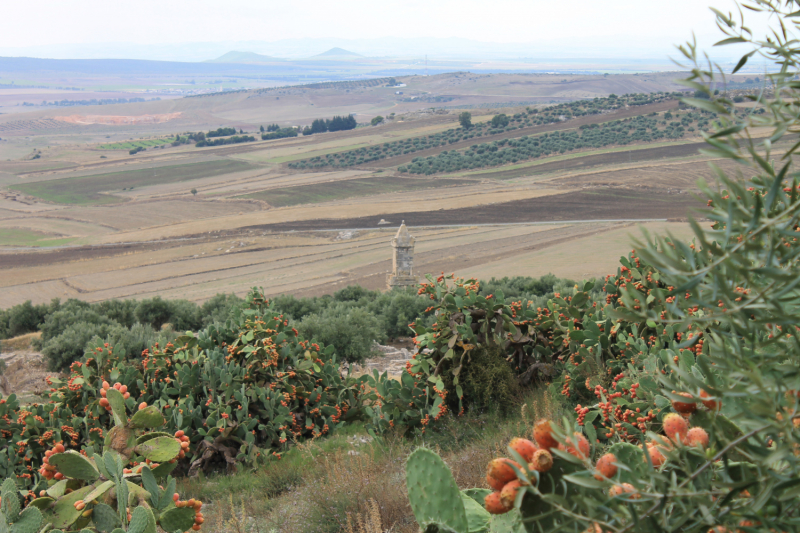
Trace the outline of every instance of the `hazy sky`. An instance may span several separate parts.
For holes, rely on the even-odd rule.
[[[733,6],[732,0],[481,0],[170,0],[139,0],[133,3],[102,0],[4,0],[2,10],[3,28],[0,34],[0,48],[69,43],[93,43],[124,42],[144,44],[210,41],[273,41],[292,38],[325,37],[355,38],[400,37],[461,37],[490,42],[537,42],[568,39],[578,46],[611,45],[618,41],[658,49],[689,38],[693,29],[705,44],[718,35],[708,5],[727,10]]]

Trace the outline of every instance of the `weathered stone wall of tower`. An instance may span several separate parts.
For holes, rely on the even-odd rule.
[[[408,231],[403,221],[396,235],[392,240],[393,254],[393,272],[387,276],[387,285],[389,289],[399,286],[414,286],[418,284],[418,279],[413,273],[413,263],[415,239]]]

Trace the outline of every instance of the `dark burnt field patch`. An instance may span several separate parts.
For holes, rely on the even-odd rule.
[[[403,219],[410,226],[458,225],[576,221],[611,220],[682,219],[688,216],[690,208],[702,209],[703,205],[689,193],[661,194],[620,188],[597,188],[502,203],[436,211],[389,213],[365,217],[334,219],[320,219],[261,225],[244,228],[262,231],[308,231],[319,230],[376,228],[382,219],[398,226]]]

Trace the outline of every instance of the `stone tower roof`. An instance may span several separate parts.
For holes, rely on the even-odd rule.
[[[409,247],[414,246],[415,238],[410,235],[404,221],[403,221],[393,241],[393,246],[404,247]]]

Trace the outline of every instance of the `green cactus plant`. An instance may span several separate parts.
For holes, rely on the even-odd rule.
[[[415,517],[422,530],[428,533],[448,532],[461,533],[520,533],[524,531],[520,514],[516,509],[504,515],[490,515],[484,507],[484,498],[492,492],[487,489],[476,488],[459,491],[450,470],[438,455],[429,449],[419,448],[410,455],[406,465],[408,494]]]

